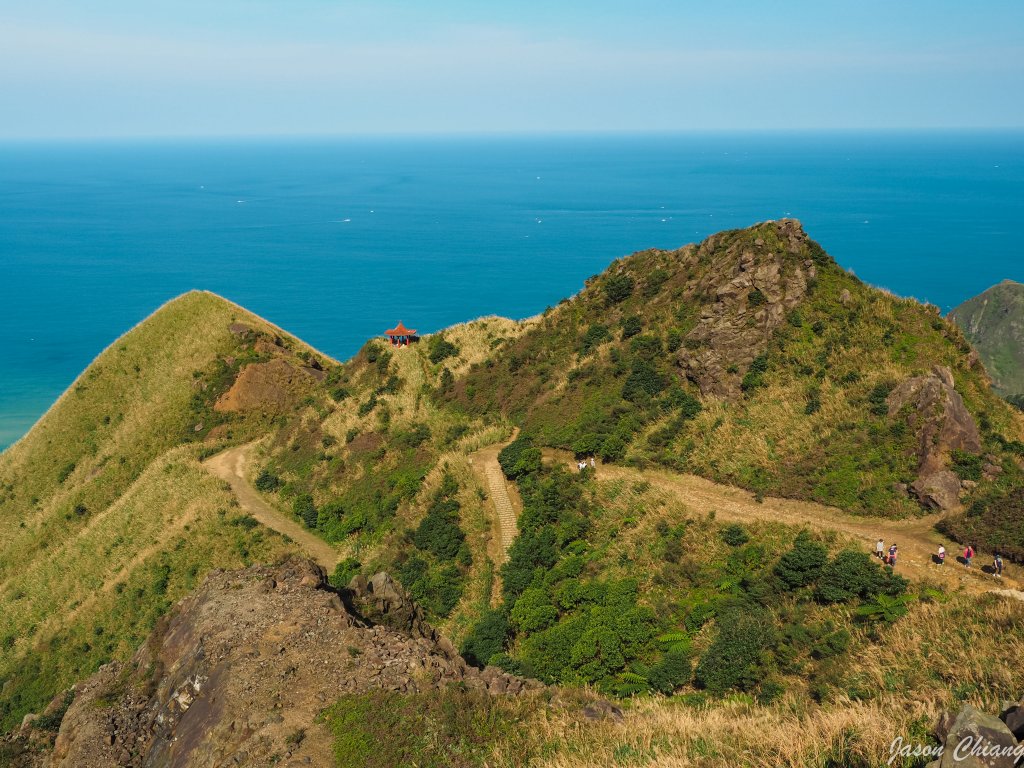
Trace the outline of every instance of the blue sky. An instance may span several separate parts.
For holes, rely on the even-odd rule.
[[[491,3],[463,0],[349,2],[324,0],[90,0],[0,0],[0,138],[156,136],[484,133],[574,131],[985,128],[1024,127],[1024,2],[885,0],[786,2],[660,0]]]

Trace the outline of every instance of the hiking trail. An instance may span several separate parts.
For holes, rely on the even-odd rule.
[[[254,443],[250,443],[228,449],[205,460],[202,465],[214,475],[228,483],[236,497],[242,510],[251,515],[262,524],[291,539],[330,574],[339,560],[339,554],[331,545],[304,528],[294,520],[265,501],[250,483],[246,475],[246,470]]]
[[[498,453],[516,437],[514,436],[508,441],[486,447],[471,454],[470,461],[479,479],[484,482],[493,509],[494,537],[495,546],[491,548],[490,554],[495,565],[500,567],[508,558],[508,552],[517,534],[517,519],[522,505],[514,490],[510,490],[498,460]]]
[[[597,482],[644,482],[679,499],[696,513],[714,512],[717,519],[733,522],[775,522],[822,531],[832,530],[847,534],[873,554],[876,540],[883,539],[886,549],[893,543],[898,544],[899,554],[896,572],[906,576],[938,582],[948,589],[962,588],[973,593],[992,592],[1024,601],[1018,580],[1005,574],[1000,579],[983,571],[981,567],[990,565],[990,555],[978,556],[972,569],[968,570],[956,560],[964,548],[935,531],[934,526],[943,515],[937,514],[906,520],[861,517],[846,513],[837,508],[811,502],[770,497],[758,502],[752,493],[735,487],[719,484],[701,477],[658,469],[637,470],[627,467],[598,463],[596,475]],[[575,458],[567,451],[543,449],[544,460],[565,464],[575,472]],[[941,543],[947,548],[947,563],[939,567],[932,558]]]

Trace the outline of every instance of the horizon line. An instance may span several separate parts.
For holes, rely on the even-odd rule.
[[[275,141],[284,140],[301,141],[358,140],[567,138],[588,137],[654,137],[735,135],[866,135],[965,134],[1011,134],[1024,132],[1024,125],[1010,126],[825,127],[751,128],[609,129],[590,129],[438,131],[320,132],[298,133],[211,133],[18,136],[0,136],[0,144],[110,143],[114,142],[223,141]]]

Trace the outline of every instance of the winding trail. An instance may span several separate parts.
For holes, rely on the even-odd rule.
[[[645,482],[683,502],[695,512],[705,513],[714,511],[717,519],[733,522],[775,522],[822,531],[832,530],[847,534],[872,553],[877,539],[882,538],[886,547],[895,542],[899,549],[897,573],[938,582],[948,589],[962,588],[972,593],[993,592],[1024,601],[1018,580],[1006,574],[1000,580],[982,571],[981,567],[989,564],[984,555],[977,558],[975,567],[969,571],[956,561],[960,547],[933,529],[941,515],[933,515],[907,520],[894,520],[853,516],[837,508],[809,502],[769,497],[759,503],[751,492],[719,484],[701,477],[656,469],[639,470],[615,465],[598,464],[597,482]],[[575,468],[574,458],[569,452],[544,449],[545,460]],[[940,567],[931,559],[941,543],[947,547],[947,563]]]
[[[295,521],[266,502],[248,481],[246,472],[254,442],[228,449],[205,460],[202,465],[210,472],[230,485],[242,510],[251,515],[262,524],[295,541],[307,555],[311,557],[330,574],[339,560],[339,554],[330,544],[308,531]]]

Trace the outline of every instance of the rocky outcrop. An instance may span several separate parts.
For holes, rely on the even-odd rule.
[[[977,454],[982,450],[979,429],[956,389],[952,373],[947,367],[936,366],[927,374],[910,378],[899,385],[890,393],[887,401],[889,418],[906,418],[916,438],[918,463],[917,479],[911,486],[911,491],[927,506],[935,509],[948,510],[958,508],[961,487],[960,478],[948,469],[949,458],[953,449]]]
[[[738,242],[727,250],[724,257],[716,252],[719,244],[715,237],[709,238],[696,250],[697,261],[714,256],[715,261],[696,287],[697,294],[713,298],[705,306],[696,325],[688,334],[678,357],[678,362],[686,376],[698,386],[703,394],[728,398],[738,396],[743,375],[756,357],[765,351],[772,334],[785,320],[786,316],[806,295],[809,282],[816,278],[816,267],[812,260],[794,258],[799,254],[806,253],[809,239],[797,220],[785,219],[775,223],[776,241],[771,244],[759,237],[749,244]]]
[[[323,570],[309,560],[293,558],[275,566],[259,566],[235,572],[214,572],[199,591],[179,603],[129,662],[109,664],[77,688],[74,701],[64,717],[47,765],[56,768],[98,768],[102,766],[203,766],[244,765],[331,765],[330,737],[316,721],[317,714],[341,695],[375,690],[402,692],[426,691],[453,683],[496,694],[517,692],[538,686],[492,668],[478,670],[465,664],[452,645],[425,622],[419,609],[385,573],[354,585],[351,607],[327,585]],[[382,623],[374,624],[361,615],[364,609]],[[301,730],[306,738],[293,738]]]
[[[970,705],[966,705],[955,713],[945,713],[939,720],[934,730],[934,734],[941,745],[941,757],[928,764],[928,768],[1013,768],[1024,755],[1024,745],[1008,724],[1008,720],[1021,710],[1022,703],[1008,708],[998,717],[985,713]]]

